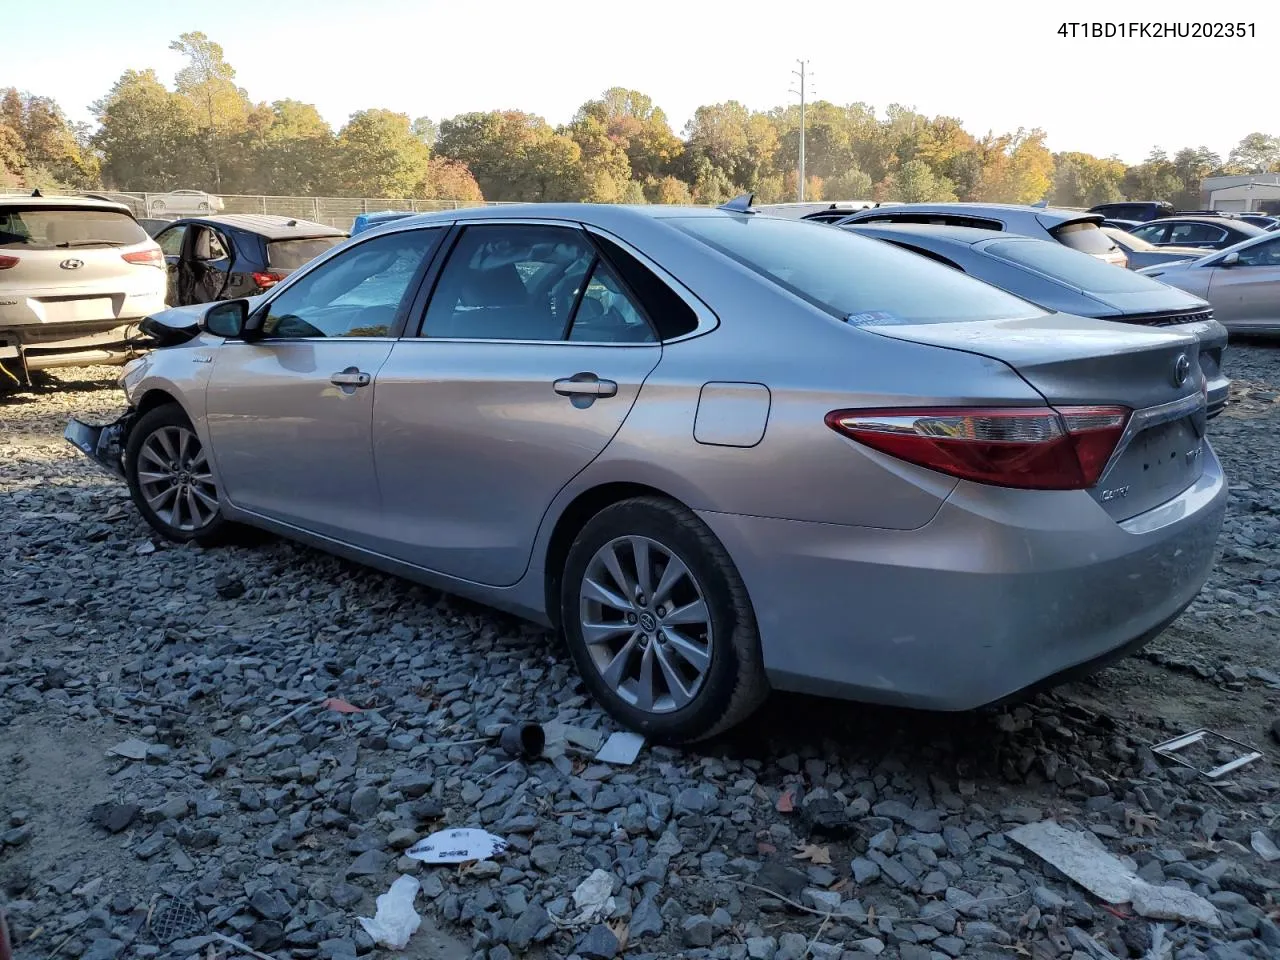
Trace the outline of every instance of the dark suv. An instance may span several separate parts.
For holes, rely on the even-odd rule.
[[[1156,219],[1172,216],[1176,213],[1175,208],[1169,203],[1158,201],[1148,202],[1118,202],[1101,204],[1091,207],[1087,212],[1100,214],[1109,219],[1115,219],[1145,222]]]

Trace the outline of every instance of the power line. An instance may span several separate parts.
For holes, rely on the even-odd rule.
[[[799,96],[800,106],[800,122],[797,172],[798,176],[798,202],[804,202],[805,196],[805,134],[806,104],[810,74],[807,60],[796,59],[800,69],[791,71],[799,80],[799,90],[790,89],[790,92]]]

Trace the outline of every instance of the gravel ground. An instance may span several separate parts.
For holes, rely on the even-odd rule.
[[[0,890],[18,958],[230,957],[248,955],[228,937],[266,957],[341,958],[382,953],[357,922],[401,872],[418,878],[421,922],[405,957],[859,957],[1279,957],[1280,785],[1270,727],[1278,712],[1280,615],[1280,348],[1246,343],[1228,355],[1237,394],[1211,435],[1230,472],[1232,497],[1217,570],[1199,600],[1155,645],[1093,678],[1008,708],[941,716],[779,696],[741,730],[691,751],[646,748],[631,767],[602,766],[578,745],[614,727],[586,698],[567,657],[541,629],[276,539],[211,551],[154,542],[119,484],[99,473],[60,438],[68,414],[110,418],[121,401],[110,370],[72,371],[0,400],[0,545],[5,601],[0,616]],[[1161,920],[1149,896],[1108,906],[1005,835],[1012,827],[1049,818],[1091,835],[1148,883],[1197,893],[1212,905],[1201,921]],[[1266,756],[1215,785],[1153,756],[1149,744],[1203,726],[1249,741]],[[418,838],[448,826],[482,826],[510,842],[493,860],[431,868],[401,853]],[[488,743],[467,743],[516,718],[570,725],[543,760],[513,763]],[[597,911],[579,909],[573,894],[597,870],[612,895]],[[344,714],[318,704],[330,696],[363,709]],[[127,740],[141,742],[137,760],[109,752]]]

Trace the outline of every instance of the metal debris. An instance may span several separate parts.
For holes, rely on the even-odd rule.
[[[1157,754],[1196,771],[1206,779],[1215,780],[1261,758],[1263,754],[1252,747],[1237,740],[1203,728],[1151,746],[1152,751]],[[1218,766],[1206,769],[1198,766],[1178,754],[1182,751],[1196,744],[1202,744],[1207,747],[1214,739],[1238,748],[1242,751],[1238,756]]]

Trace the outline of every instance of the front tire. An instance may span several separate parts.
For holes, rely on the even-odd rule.
[[[688,508],[658,497],[640,497],[610,505],[588,521],[570,547],[561,583],[561,620],[571,653],[590,692],[618,721],[658,742],[684,742],[708,738],[741,722],[763,702],[768,692],[755,617],[745,587],[728,553],[707,527]]]
[[[216,486],[206,452],[190,421],[177,404],[166,404],[144,414],[133,426],[125,449],[125,471],[134,504],[151,527],[166,539],[181,543],[195,541],[209,545],[223,538],[229,525],[222,515]]]

